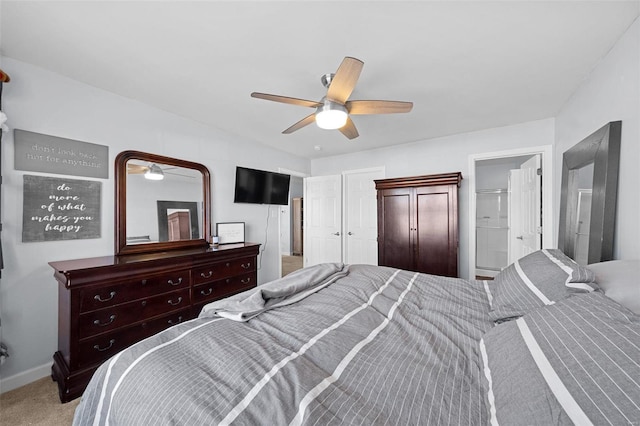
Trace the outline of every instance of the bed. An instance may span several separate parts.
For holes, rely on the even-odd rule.
[[[241,294],[206,306],[198,319],[174,326],[115,355],[98,369],[85,392],[75,414],[74,425],[161,425],[238,424],[243,425],[408,424],[467,425],[492,424],[637,424],[640,419],[640,316],[623,305],[636,290],[638,263],[629,266],[634,281],[617,301],[605,295],[597,282],[599,276],[621,268],[614,262],[598,272],[578,265],[558,250],[538,250],[504,269],[492,282],[441,277],[379,266],[330,264],[316,265]],[[614,277],[628,284],[630,277]]]

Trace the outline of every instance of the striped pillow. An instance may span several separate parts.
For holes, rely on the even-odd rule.
[[[553,305],[540,308],[516,320],[498,325],[484,335],[480,347],[484,365],[486,398],[492,425],[565,425],[636,424],[640,417],[640,317],[598,292],[566,298]]]
[[[595,282],[595,274],[588,269],[579,265],[558,249],[544,249],[532,253],[518,260],[500,272],[490,286],[493,297],[490,316],[494,321],[501,322],[519,317],[536,308],[554,303],[567,297],[573,293],[581,293],[590,292],[598,288]]]

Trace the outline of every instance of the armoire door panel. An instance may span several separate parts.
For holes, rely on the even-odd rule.
[[[379,211],[383,214],[379,218],[379,223],[382,227],[382,234],[379,238],[379,264],[409,270],[414,269],[413,265],[414,261],[414,254],[412,232],[413,225],[412,220],[412,197],[410,192],[404,191],[404,193],[392,189],[389,194],[382,195],[381,202],[383,206]]]
[[[417,194],[417,207],[418,213],[416,217],[417,221],[416,232],[416,261],[418,270],[443,275],[448,272],[451,246],[449,219],[449,194],[445,192]]]

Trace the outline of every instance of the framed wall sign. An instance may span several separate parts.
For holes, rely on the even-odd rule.
[[[101,182],[63,178],[58,178],[28,175],[23,175],[23,223],[22,242],[58,241],[63,240],[101,238]]]
[[[216,223],[216,234],[219,238],[219,244],[244,243],[245,241],[245,222],[228,222],[226,223]]]

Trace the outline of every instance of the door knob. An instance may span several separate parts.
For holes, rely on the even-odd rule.
[[[340,232],[337,232],[333,233],[333,235],[338,236],[340,236]]]
[[[523,236],[517,236],[516,239],[523,240]]]
[[[349,236],[354,235],[353,233],[349,231],[348,234]]]

